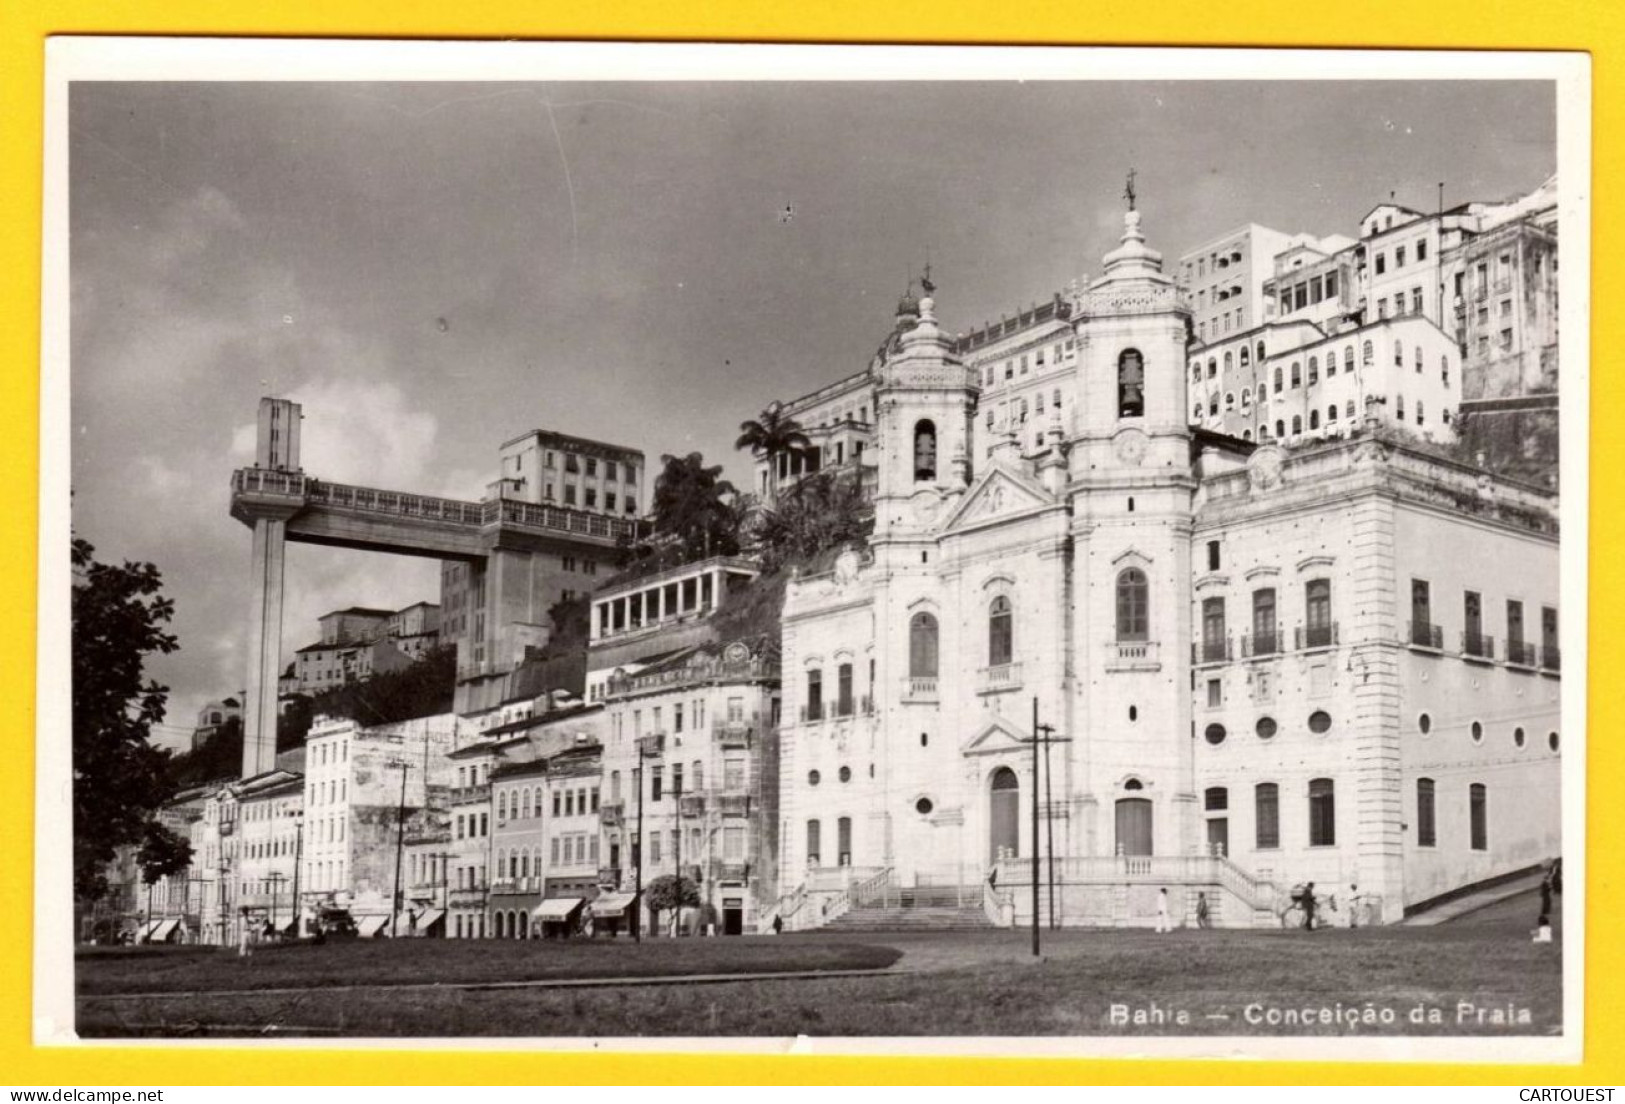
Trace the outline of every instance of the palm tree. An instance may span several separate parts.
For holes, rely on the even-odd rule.
[[[685,560],[714,555],[733,555],[738,553],[739,513],[732,500],[738,495],[733,485],[721,478],[722,466],[706,466],[702,454],[693,451],[684,457],[662,456],[663,469],[655,482],[652,510],[655,530],[675,540],[681,547]]]
[[[775,485],[777,480],[776,460],[781,454],[808,452],[812,447],[810,440],[795,420],[784,413],[782,405],[775,401],[767,407],[758,418],[745,421],[740,425],[741,433],[735,444],[736,449],[749,449],[755,457],[763,457],[768,461],[770,473],[769,487]]]

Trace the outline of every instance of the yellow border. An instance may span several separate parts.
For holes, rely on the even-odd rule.
[[[110,34],[920,42],[1179,45],[1350,46],[1587,50],[1594,56],[1593,292],[1594,411],[1618,410],[1625,387],[1605,352],[1625,347],[1625,312],[1609,309],[1625,286],[1617,259],[1625,253],[1614,183],[1623,171],[1619,89],[1625,44],[1625,5],[1589,0],[1484,5],[1480,0],[1400,0],[1303,8],[1233,5],[1218,22],[1206,0],[1159,0],[1118,6],[1041,0],[986,10],[964,0],[833,0],[812,4],[734,0],[675,6],[663,0],[624,0],[614,5],[566,4],[553,0],[496,0],[479,8],[411,0],[292,0],[272,8],[194,0],[118,0],[96,3],[10,1],[0,8],[0,266],[7,288],[0,342],[0,408],[8,413],[0,446],[0,692],[12,745],[0,781],[0,946],[0,1082],[35,1086],[245,1083],[616,1083],[620,1082],[891,1083],[1359,1083],[1552,1084],[1625,1082],[1625,959],[1616,924],[1625,911],[1617,858],[1625,849],[1617,788],[1625,774],[1621,731],[1596,693],[1590,701],[1586,1062],[1580,1067],[1543,1067],[1099,1060],[819,1058],[418,1052],[404,1063],[396,1053],[327,1050],[205,1050],[35,1048],[30,1041],[34,688],[38,446],[39,285],[44,41],[50,34]],[[1625,622],[1625,595],[1605,583],[1592,593],[1593,687],[1605,688],[1625,651],[1608,628]],[[1625,496],[1619,437],[1601,432],[1593,438],[1592,502],[1609,504]],[[1591,548],[1594,563],[1625,542],[1625,512],[1592,509]]]

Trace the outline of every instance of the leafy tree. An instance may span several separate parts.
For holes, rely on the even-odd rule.
[[[137,854],[137,862],[142,872],[144,882],[148,885],[154,884],[163,877],[179,873],[190,866],[193,853],[191,843],[157,821],[149,821],[145,828],[144,838]]]
[[[668,874],[655,878],[644,888],[645,900],[650,908],[664,912],[676,907],[679,903],[685,908],[698,907],[701,902],[699,888],[691,879]]]
[[[758,418],[745,421],[740,426],[741,432],[735,443],[735,449],[749,449],[754,456],[768,460],[770,468],[776,476],[776,458],[783,454],[809,451],[812,446],[810,440],[796,421],[785,413],[781,405],[775,401]]]
[[[119,567],[95,561],[93,545],[76,537],[71,544],[74,581],[71,603],[72,637],[73,844],[75,893],[85,899],[97,899],[107,891],[105,869],[119,848],[143,840],[156,810],[173,793],[169,753],[149,744],[151,726],[164,718],[168,689],[143,675],[147,656],[175,652],[179,643],[163,626],[173,617],[173,602],[161,595],[161,575],[152,563],[128,562]]]
[[[656,481],[652,505],[654,526],[658,533],[675,542],[685,560],[693,560],[716,555],[735,555],[739,550],[740,515],[732,501],[737,493],[732,484],[721,478],[722,466],[707,466],[700,452],[693,452],[684,457],[662,456],[663,469]]]
[[[764,569],[771,574],[792,563],[804,562],[824,551],[848,543],[864,544],[872,527],[872,508],[856,472],[828,471],[808,477],[785,491],[771,507],[762,509],[756,517],[753,535]]]

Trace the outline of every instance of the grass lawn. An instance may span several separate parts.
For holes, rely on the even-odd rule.
[[[333,940],[321,946],[306,944],[258,947],[249,958],[239,960],[234,949],[211,947],[149,947],[99,948],[82,951],[76,957],[78,995],[183,992],[358,985],[415,985],[439,983],[499,983],[577,978],[640,977],[661,975],[883,968],[897,961],[901,952],[883,945],[763,938],[693,939],[677,941],[581,940],[571,942],[471,940]]]
[[[1439,1034],[1535,1035],[1555,1032],[1561,1025],[1561,945],[1529,943],[1530,908],[1520,900],[1443,926],[1321,931],[1181,931],[1161,936],[1143,930],[1045,932],[1045,958],[1032,961],[1026,932],[770,937],[631,945],[432,944],[465,964],[487,959],[505,980],[523,977],[533,956],[575,976],[631,973],[659,962],[697,972],[699,958],[718,953],[747,968],[794,969],[816,951],[832,964],[855,965],[881,941],[903,953],[895,970],[871,977],[568,989],[312,990],[304,993],[227,995],[136,1001],[97,1000],[91,993],[109,991],[102,961],[81,962],[80,1033],[89,1036],[190,1033],[243,1034],[271,1025],[290,1033],[378,1036],[854,1035]],[[1321,1008],[1335,1018],[1340,1008],[1392,1013],[1391,1023],[1320,1022]],[[134,956],[118,976],[129,988],[178,988],[134,967]],[[315,983],[335,984],[356,975],[328,970]],[[424,976],[448,971],[419,960]],[[388,943],[356,953],[387,956]],[[1298,1021],[1267,1022],[1272,1013]]]

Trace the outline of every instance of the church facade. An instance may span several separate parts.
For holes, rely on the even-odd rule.
[[[783,608],[779,914],[789,928],[816,926],[879,888],[959,887],[1004,923],[1030,916],[1035,865],[1043,910],[1064,924],[1150,924],[1161,888],[1188,919],[1202,893],[1217,924],[1274,923],[1293,886],[1313,881],[1362,922],[1392,922],[1417,902],[1552,858],[1559,852],[1558,553],[1555,501],[1546,493],[1451,461],[1371,410],[1336,438],[1253,441],[1192,424],[1188,303],[1129,211],[1121,244],[1044,339],[1069,368],[1042,421],[986,416],[987,369],[939,326],[932,286],[899,304],[897,329],[872,368],[874,532],[868,549],[848,549],[830,571],[793,580]]]

